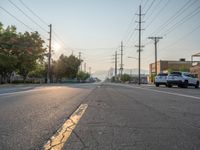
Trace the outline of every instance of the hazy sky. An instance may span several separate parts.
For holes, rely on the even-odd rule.
[[[53,30],[57,35],[53,34],[53,44],[57,44],[54,54],[54,58],[56,58],[62,53],[69,55],[73,52],[77,56],[78,52],[82,52],[83,59],[87,62],[87,67],[92,67],[92,72],[103,70],[108,70],[109,68],[114,66],[112,56],[117,49],[119,54],[120,53],[119,49],[120,43],[123,39],[125,45],[124,50],[124,68],[137,68],[138,64],[137,60],[133,59],[128,59],[128,56],[138,57],[137,48],[135,46],[138,42],[138,31],[135,31],[137,24],[138,17],[135,15],[138,11],[139,5],[142,4],[142,12],[146,13],[142,18],[144,22],[141,27],[145,29],[142,34],[142,44],[145,45],[141,54],[142,60],[141,59],[142,68],[148,70],[149,64],[154,61],[154,46],[152,41],[147,39],[148,36],[163,36],[158,45],[158,59],[178,60],[180,58],[185,58],[190,61],[191,55],[200,51],[200,0],[21,0],[48,24],[52,23]],[[41,29],[27,18],[7,0],[0,0],[0,6],[4,8],[31,28],[38,31],[45,37],[48,38],[48,34]],[[32,31],[17,21],[0,8],[0,20],[5,26],[10,25],[16,25],[19,32]],[[25,8],[19,0],[9,0],[21,9],[45,30],[49,30],[48,26],[42,22]]]

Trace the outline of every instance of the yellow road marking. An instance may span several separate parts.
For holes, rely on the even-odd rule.
[[[61,150],[63,147],[65,143],[70,136],[73,130],[76,126],[81,117],[82,117],[88,106],[87,104],[81,104],[80,106],[71,116],[56,133],[56,134],[52,136],[50,140],[44,145],[44,150]]]

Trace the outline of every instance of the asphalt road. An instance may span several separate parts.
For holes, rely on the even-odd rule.
[[[0,149],[4,150],[11,149],[23,150],[32,149],[42,149],[43,145],[49,140],[68,118],[77,108],[81,104],[88,104],[88,107],[67,141],[64,145],[63,150],[79,150],[83,149],[90,150],[200,150],[200,89],[189,88],[187,89],[158,87],[143,85],[140,86],[104,83],[99,85],[95,84],[61,85],[33,87],[27,88],[23,87],[15,89],[0,89]]]
[[[172,88],[170,89],[164,87],[156,88],[153,86],[138,86],[124,85],[104,84],[96,90],[88,97],[89,101],[89,105],[87,111],[78,124],[74,131],[75,134],[72,134],[66,143],[64,147],[65,150],[77,150],[81,149],[98,150],[200,150],[200,90],[191,88],[187,89]]]
[[[64,85],[42,86],[19,86],[11,88],[1,88],[0,91],[0,150],[30,150],[41,149],[46,142],[56,131],[63,123],[67,118],[80,104],[80,103],[84,102],[92,90],[94,90],[97,85],[93,84],[75,85]]]

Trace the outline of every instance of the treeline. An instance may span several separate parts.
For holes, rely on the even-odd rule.
[[[45,43],[38,32],[23,32],[25,33],[18,32],[15,26],[4,27],[2,23],[0,23],[0,83],[9,83],[13,82],[13,75],[20,75],[23,79],[24,83],[27,79],[34,78],[42,78],[46,81],[47,71],[47,61],[48,53],[45,47]],[[64,78],[70,79],[79,78],[84,79],[81,74],[88,75],[88,73],[84,73],[78,72],[79,67],[82,62],[78,58],[72,55],[68,56],[61,55],[58,60],[52,62],[51,69],[51,80],[57,82]]]

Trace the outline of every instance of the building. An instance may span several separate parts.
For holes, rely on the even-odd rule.
[[[165,72],[166,73],[173,71],[182,71],[189,72],[191,67],[192,67],[192,61],[186,61],[185,59],[181,59],[177,61],[171,60],[163,60],[157,61],[157,73]],[[153,63],[149,65],[149,79],[150,77],[149,81],[152,82],[154,81],[155,71],[155,63]]]
[[[190,72],[193,74],[195,74],[198,78],[200,81],[200,64],[199,63],[195,65],[190,68]]]

